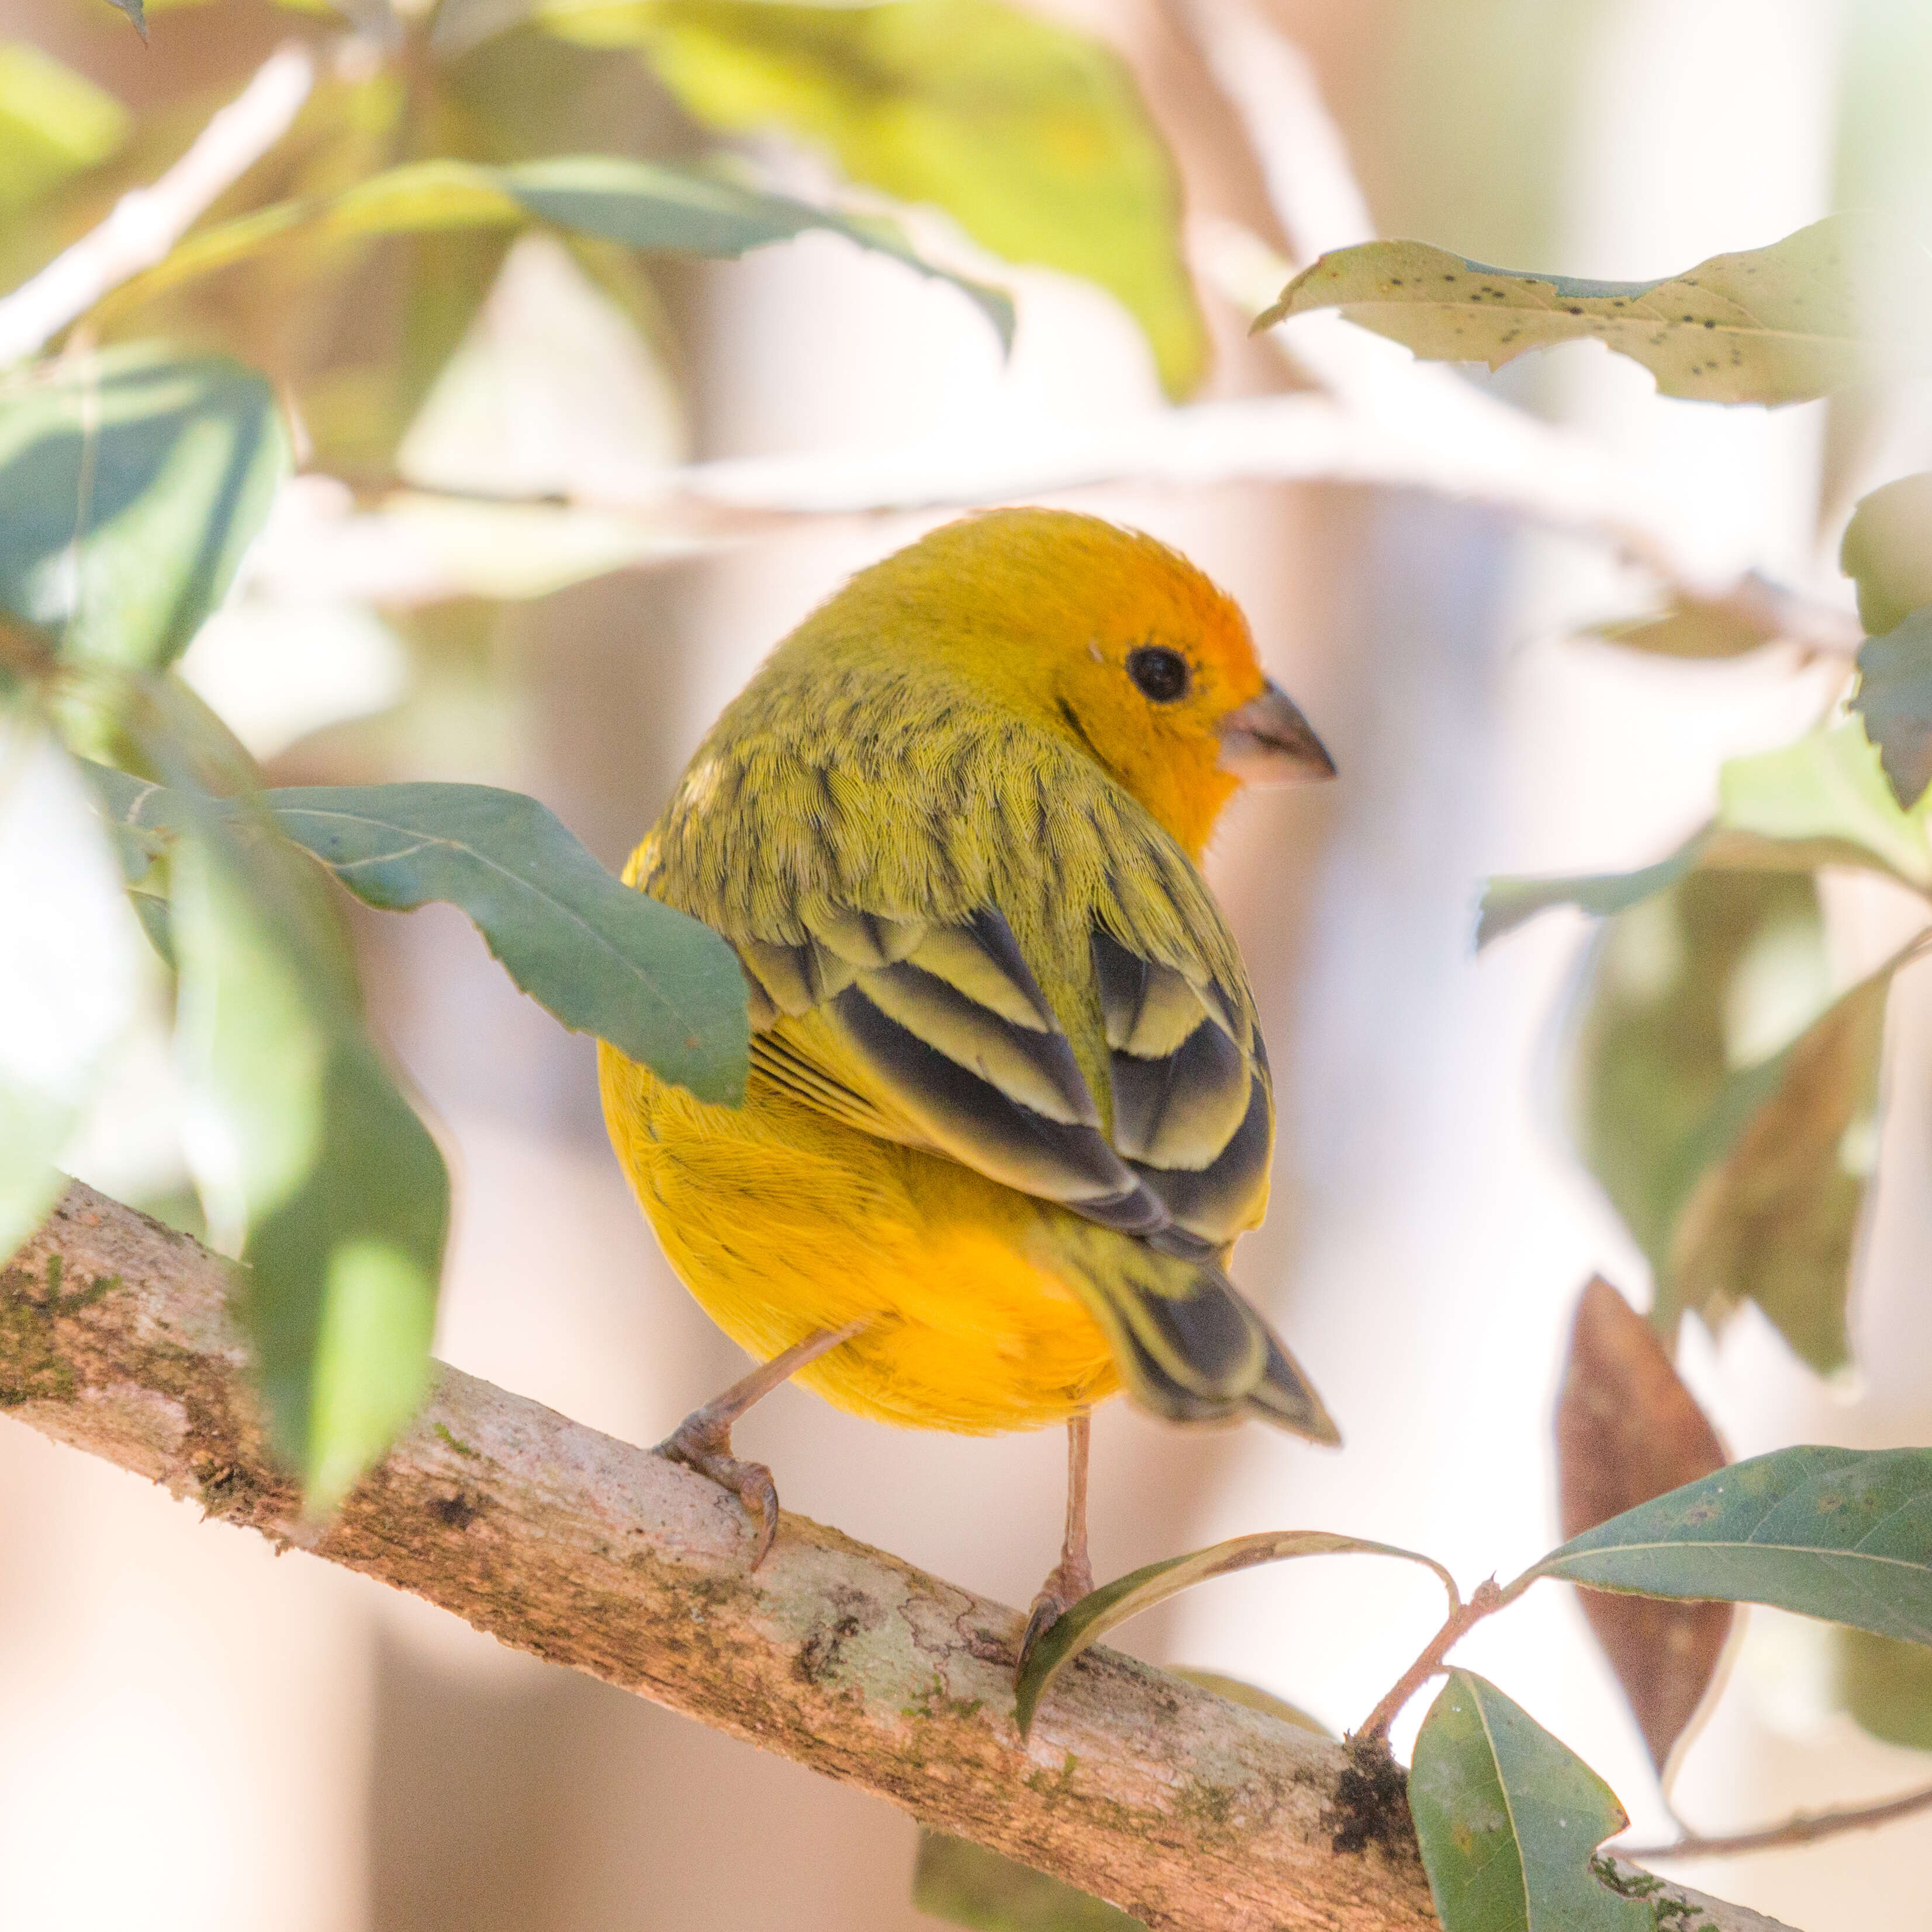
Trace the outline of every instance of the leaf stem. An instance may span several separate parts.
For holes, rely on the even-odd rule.
[[[1491,1578],[1478,1586],[1467,1604],[1455,1605],[1443,1625],[1404,1674],[1378,1702],[1354,1737],[1371,1740],[1384,1738],[1394,1720],[1424,1683],[1444,1669],[1447,1653],[1472,1626],[1503,1606],[1508,1598]]]
[[[1871,1828],[1932,1808],[1932,1786],[1870,1805],[1798,1815],[1780,1825],[1744,1832],[1708,1838],[1688,1835],[1672,1844],[1637,1847],[1610,1847],[1617,1858],[1636,1862],[1664,1858],[1731,1856],[1758,1850],[1800,1846],[1850,1831]]]

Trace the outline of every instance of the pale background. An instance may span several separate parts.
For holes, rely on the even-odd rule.
[[[1254,971],[1283,1102],[1275,1210],[1236,1266],[1306,1362],[1349,1437],[1338,1456],[1264,1434],[1177,1435],[1116,1404],[1098,1418],[1093,1535],[1102,1576],[1234,1532],[1318,1526],[1428,1548],[1472,1582],[1531,1560],[1553,1535],[1549,1412],[1575,1291],[1599,1267],[1641,1302],[1643,1265],[1563,1145],[1552,1094],[1552,1046],[1585,927],[1563,914],[1474,957],[1472,910],[1486,872],[1646,861],[1705,815],[1719,758],[1791,736],[1829,689],[1785,656],[1718,668],[1642,662],[1566,634],[1606,593],[1593,556],[1486,514],[1396,492],[1228,486],[1186,495],[1109,489],[1065,500],[1181,546],[1245,602],[1267,658],[1337,756],[1339,784],[1238,806],[1211,865]],[[446,1615],[212,1523],[136,1480],[0,1422],[0,1921],[26,1928],[322,1932],[881,1932],[908,1925],[914,1827],[899,1814],[634,1699],[502,1650]],[[1603,277],[1654,275],[1787,232],[1848,194],[1846,152],[1922,160],[1849,71],[1932,88],[1918,6],[1880,0],[1276,0],[1347,134],[1378,225],[1487,260]],[[446,1358],[632,1440],[651,1442],[743,1366],[668,1276],[602,1139],[590,1049],[514,994],[457,914],[357,922],[376,1013],[454,1156],[458,1220],[438,1345]],[[854,520],[520,607],[496,627],[488,685],[440,709],[392,773],[375,734],[345,723],[281,748],[277,777],[462,776],[532,790],[614,866],[654,814],[698,734],[771,643],[842,578],[924,525]],[[989,421],[1105,422],[1155,400],[1146,352],[1106,298],[1042,274],[1020,274],[1022,332],[1009,367],[957,295],[830,239],[667,278],[693,376],[688,446],[700,456],[875,449]],[[786,1504],[1010,1603],[1025,1602],[1056,1547],[1063,1449],[1058,1432],[988,1442],[884,1434],[786,1390],[743,1425],[739,1442],[774,1465]],[[1754,1316],[1688,1348],[1688,1371],[1739,1455],[1800,1438],[1881,1444],[1932,1439],[1924,988],[1908,980],[1894,1004],[1895,1054],[1882,1186],[1855,1316],[1864,1400],[1821,1388]],[[1736,560],[1823,584],[1848,496],[1932,455],[1910,422],[1862,468],[1833,452],[1822,405],[1766,414],[1658,400],[1644,372],[1588,348],[1516,366],[1495,386],[1583,427],[1686,493]],[[1388,1565],[1335,1560],[1223,1580],[1123,1633],[1132,1648],[1252,1678],[1341,1726],[1356,1723],[1433,1627],[1432,1588]],[[1706,1831],[1908,1787],[1932,1769],[1832,1714],[1812,1627],[1762,1612],[1674,1796]],[[1464,1653],[1610,1778],[1647,1838],[1670,1828],[1635,1730],[1568,1598],[1550,1587],[1471,1640]],[[1805,1852],[1709,1864],[1683,1876],[1816,1932],[1907,1932],[1931,1924],[1932,1820]],[[148,57],[104,6],[0,0],[0,32],[27,35],[135,98],[149,61],[196,58],[231,90],[280,29],[242,8],[162,16]],[[1090,0],[1079,14],[1138,62],[1204,208],[1266,224],[1258,186],[1159,8]],[[332,693],[199,652],[210,688],[246,688],[266,748],[304,720],[373,709],[437,674],[376,631]],[[110,1188],[166,1183],[166,1137],[130,1132],[121,1106],[74,1161]],[[1897,929],[1897,907],[1840,894],[1834,936],[1847,978]],[[1219,308],[1220,394],[1280,387],[1280,368]],[[667,456],[680,433],[640,375],[622,419]]]

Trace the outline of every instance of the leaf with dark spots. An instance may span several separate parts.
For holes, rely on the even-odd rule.
[[[1432,359],[1504,364],[1528,350],[1592,338],[1649,368],[1663,394],[1725,402],[1791,403],[1862,383],[1932,371],[1932,346],[1919,321],[1932,304],[1932,261],[1916,231],[1874,219],[1840,214],[1813,224],[1762,249],[1718,256],[1677,277],[1642,283],[1597,281],[1487,267],[1418,241],[1377,241],[1330,252],[1295,278],[1254,325],[1259,330],[1298,314],[1338,306],[1346,316]]]
[[[1570,1539],[1532,1568],[1513,1589],[1542,1576],[1657,1597],[1757,1602],[1918,1643],[1932,1643],[1932,1448],[1870,1451],[1803,1445],[1742,1462],[1638,1507]]]
[[[1715,1433],[1652,1328],[1600,1276],[1587,1283],[1578,1304],[1556,1415],[1559,1510],[1563,1534],[1572,1538],[1630,1508],[1720,1468],[1726,1459]],[[1630,1702],[1659,1775],[1708,1692],[1729,1636],[1735,1613],[1729,1604],[1676,1602],[1582,1590],[1579,1600]]]
[[[1407,1794],[1443,1932],[1653,1932],[1648,1906],[1604,1886],[1594,1868],[1599,1845],[1629,1822],[1612,1792],[1587,1765],[1489,1682],[1465,1670],[1452,1670],[1417,1736]]]

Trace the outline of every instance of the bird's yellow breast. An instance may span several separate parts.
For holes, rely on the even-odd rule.
[[[950,1160],[881,1139],[800,1103],[754,1068],[742,1109],[700,1102],[606,1045],[599,1048],[600,1084],[610,1136],[668,1258],[694,1298],[733,1340],[762,1360],[818,1331],[865,1319],[866,1331],[802,1372],[797,1380],[842,1408],[878,1420],[976,1433],[1034,1427],[1066,1419],[1116,1390],[1119,1376],[1102,1332],[1048,1264],[1051,1244],[1038,1239],[1043,1207]]]

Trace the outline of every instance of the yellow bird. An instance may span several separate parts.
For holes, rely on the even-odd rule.
[[[700,1102],[606,1046],[599,1052],[602,1100],[611,1139],[673,1267],[720,1328],[765,1366],[688,1418],[662,1448],[739,1493],[761,1521],[758,1559],[776,1532],[777,1498],[768,1471],[732,1456],[730,1426],[756,1399],[790,1377],[854,1414],[898,1424],[980,1433],[1070,1424],[1070,1502],[1063,1557],[1036,1600],[1029,1642],[1091,1586],[1084,1520],[1088,1410],[1124,1383],[1146,1409],[1182,1424],[1258,1415],[1316,1442],[1340,1439],[1306,1378],[1223,1272],[1234,1239],[1263,1217],[1274,1131],[1268,1067],[1243,962],[1197,866],[1222,807],[1242,783],[1328,778],[1335,768],[1299,710],[1263,675],[1240,610],[1183,557],[1145,536],[1068,512],[1022,508],[954,522],[856,577],[780,644],[710,731],[625,874],[627,882],[711,926],[736,948],[751,993],[752,1071],[742,1109]]]

